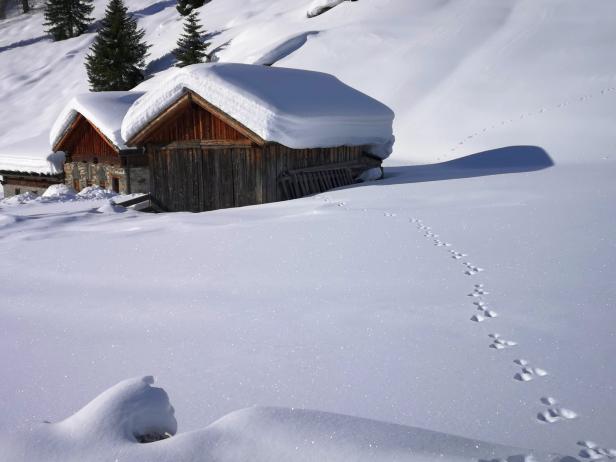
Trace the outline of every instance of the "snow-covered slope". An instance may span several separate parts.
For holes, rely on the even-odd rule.
[[[579,0],[509,0],[503,3],[486,0],[439,1],[429,0],[366,0],[341,3],[319,16],[308,18],[306,12],[316,6],[307,0],[213,0],[200,9],[203,21],[210,34],[216,59],[246,63],[263,62],[328,72],[393,108],[396,114],[395,131],[397,139],[393,160],[399,162],[433,162],[473,152],[476,140],[484,148],[498,147],[489,137],[500,134],[505,124],[515,129],[526,120],[538,119],[551,110],[557,119],[567,119],[592,98],[614,98],[615,66],[610,58],[614,36],[613,20],[616,7],[611,1],[596,2],[590,7],[580,6]],[[88,89],[82,60],[91,42],[93,34],[53,44],[43,34],[40,11],[0,22],[0,91],[3,103],[0,109],[0,153],[11,153],[16,143],[27,143],[35,154],[48,148],[46,135],[58,113],[71,96]],[[130,8],[139,18],[151,47],[151,71],[160,71],[172,64],[171,51],[182,26],[173,1],[129,0]],[[97,0],[96,15],[100,17],[105,2]],[[598,126],[590,121],[585,130]]]

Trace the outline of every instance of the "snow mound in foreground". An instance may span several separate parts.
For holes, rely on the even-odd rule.
[[[425,461],[487,461],[498,459],[509,462],[542,461],[575,462],[575,458],[543,455],[426,430],[342,415],[298,409],[255,407],[234,412],[203,429],[175,436],[177,424],[167,393],[163,389],[153,387],[153,378],[148,376],[123,381],[104,392],[72,416],[58,423],[43,423],[35,425],[22,433],[0,434],[0,445],[3,449],[3,460],[7,462],[24,461],[26,453],[28,462],[108,461],[115,460],[158,462],[237,461],[265,462],[288,461]]]
[[[69,200],[74,199],[77,193],[73,188],[64,184],[56,184],[48,187],[42,195],[42,197],[46,199],[61,200]]]
[[[25,204],[37,199],[37,195],[29,191],[27,192],[7,198],[3,199],[0,202],[4,205],[20,205]]]
[[[81,190],[77,195],[80,199],[108,199],[116,196],[117,193],[105,189],[99,186],[90,186]]]
[[[394,116],[393,111],[378,101],[346,85],[335,77],[326,73],[285,68],[229,63],[192,65],[176,70],[169,78],[137,100],[128,111],[122,123],[121,133],[124,140],[128,141],[143,129],[146,125],[179,99],[189,89],[248,128],[265,140],[275,142],[297,149],[351,145],[371,145],[372,153],[384,159],[391,153],[394,140],[392,127]]]

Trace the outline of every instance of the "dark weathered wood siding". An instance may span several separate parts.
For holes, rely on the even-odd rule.
[[[120,164],[120,158],[118,153],[109,143],[94,127],[86,118],[79,116],[79,118],[58,148],[68,153],[72,161],[92,161],[96,158],[100,162],[112,164]]]
[[[331,165],[353,164],[357,171],[381,164],[363,153],[363,146],[346,146],[311,149],[291,149],[276,143],[267,143],[255,133],[195,94],[188,92],[153,120],[129,141],[130,145],[145,146],[150,170],[150,192],[155,201],[168,211],[202,211],[264,203],[287,199],[289,188],[282,185],[280,181],[281,176],[292,170]],[[295,188],[304,194],[333,187],[339,183],[327,181],[333,177],[323,176],[321,185],[315,181],[309,188]],[[349,169],[346,176],[348,184],[353,179]]]
[[[287,198],[278,180],[281,175],[289,170],[343,163],[375,163],[365,157],[360,146],[294,150],[275,143],[269,143],[262,147],[237,144],[215,145],[203,143],[189,143],[165,147],[148,146],[150,170],[150,188],[152,195],[167,211],[201,211],[271,202]]]
[[[248,138],[216,116],[201,107],[194,102],[190,101],[176,113],[171,115],[170,120],[160,126],[155,130],[148,134],[147,142],[164,144],[173,142],[195,140],[212,140],[249,141]]]
[[[4,173],[4,178],[2,181],[2,185],[11,185],[29,187],[48,188],[50,185],[62,183],[62,177],[40,176],[20,176],[17,174],[14,176],[10,176]]]

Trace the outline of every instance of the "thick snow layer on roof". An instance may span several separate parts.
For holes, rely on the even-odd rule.
[[[116,146],[122,150],[126,147],[120,133],[120,129],[123,118],[130,107],[144,93],[131,91],[112,91],[80,94],[72,98],[57,118],[51,130],[49,140],[52,146],[58,142],[79,113],[81,114],[93,124]]]
[[[42,139],[45,135],[41,135],[7,146],[3,146],[0,150],[0,170],[9,171],[50,175],[60,174],[63,171],[64,153],[60,152],[56,153],[52,153],[46,141]]]
[[[177,100],[188,88],[235,119],[267,141],[277,142],[292,148],[326,147],[344,145],[371,145],[373,153],[384,158],[390,154],[393,143],[392,125],[394,114],[388,107],[374,99],[346,85],[332,75],[319,72],[241,64],[218,63],[194,65],[179,69],[157,87],[145,94],[128,111],[122,125],[122,137],[128,141],[164,110]]]

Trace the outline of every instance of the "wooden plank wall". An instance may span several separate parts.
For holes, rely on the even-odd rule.
[[[45,188],[51,185],[56,184],[62,183],[62,179],[58,178],[44,176],[32,177],[28,178],[22,177],[14,177],[5,175],[2,184],[29,187],[34,187]]]
[[[92,161],[95,157],[101,162],[112,164],[120,164],[120,159],[117,153],[101,136],[90,123],[87,119],[82,118],[69,136],[65,143],[65,149],[69,152],[72,161]]]
[[[287,199],[286,194],[278,180],[281,174],[289,170],[348,162],[361,162],[364,157],[361,146],[294,150],[275,143],[268,144],[264,147],[235,145],[200,146],[193,143],[185,146],[163,147],[148,146],[151,181],[151,194],[168,211],[200,211],[270,202]]]
[[[191,102],[188,108],[178,113],[177,117],[170,121],[148,135],[147,140],[148,143],[168,143],[181,141],[198,140],[213,140],[248,141],[250,140],[218,117],[205,110],[193,102]]]

